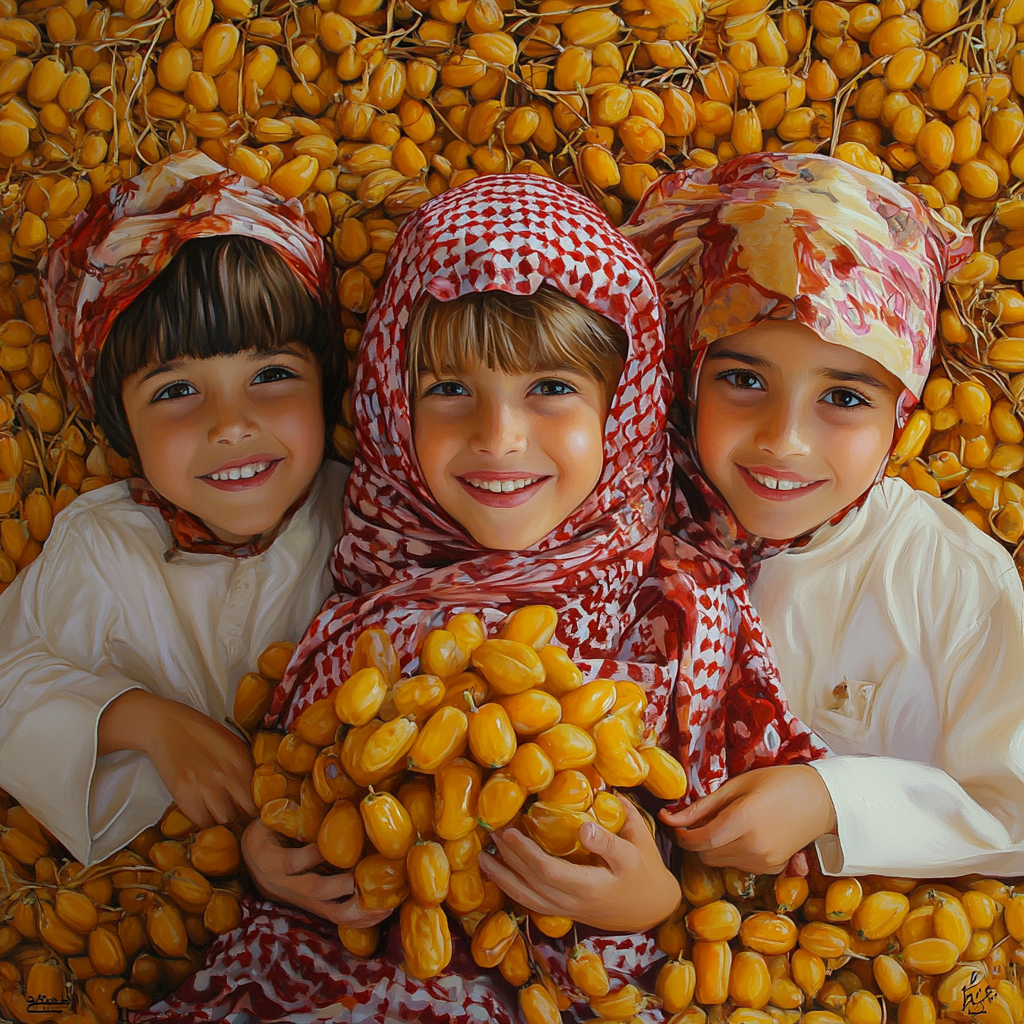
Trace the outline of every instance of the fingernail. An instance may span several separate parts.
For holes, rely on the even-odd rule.
[[[596,826],[590,823],[585,823],[580,828],[580,838],[584,840],[593,840],[597,834]]]

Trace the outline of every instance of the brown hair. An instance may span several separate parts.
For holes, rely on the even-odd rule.
[[[253,350],[266,351],[290,342],[304,344],[321,363],[324,409],[328,436],[337,422],[344,383],[344,361],[332,296],[314,297],[273,247],[259,240],[242,236],[230,235],[195,239],[185,243],[170,262],[132,304],[117,317],[102,349],[93,383],[96,418],[114,449],[124,457],[138,457],[121,397],[123,380],[148,365],[186,357],[201,359]]]
[[[446,303],[427,295],[413,310],[406,333],[406,366],[411,397],[416,392],[420,373],[425,370],[438,377],[456,371],[477,361],[507,373],[528,373],[536,370],[565,368],[584,373],[606,387],[609,399],[614,393],[628,349],[628,339],[623,328],[552,287],[542,286],[532,295],[515,295],[497,290],[472,293]]]

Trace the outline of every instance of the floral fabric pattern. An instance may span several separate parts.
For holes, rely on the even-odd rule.
[[[868,355],[900,379],[908,391],[902,410],[907,417],[922,390],[931,366],[940,289],[948,270],[967,257],[974,247],[971,234],[946,222],[901,185],[833,158],[818,155],[761,153],[736,158],[712,168],[680,172],[662,178],[647,194],[623,230],[649,261],[661,286],[666,311],[670,369],[678,376],[676,394],[683,397],[680,381],[687,376],[693,389],[705,349],[717,340],[768,319],[799,321],[830,342]]]
[[[93,416],[92,383],[101,349],[115,320],[170,262],[184,243],[197,238],[229,234],[248,235],[273,247],[314,296],[329,293],[333,276],[321,239],[310,227],[298,200],[286,200],[252,180],[225,169],[198,150],[173,155],[131,179],[117,183],[90,203],[40,264],[40,285],[49,320],[52,346],[61,371],[87,417]]]
[[[287,728],[303,710],[344,682],[355,639],[365,627],[383,628],[392,638],[406,672],[415,671],[415,653],[426,632],[460,611],[480,612],[490,628],[525,603],[551,603],[561,616],[556,639],[589,677],[630,678],[645,686],[649,700],[646,727],[687,766],[690,800],[713,790],[730,776],[748,769],[821,757],[827,749],[788,711],[765,637],[749,602],[742,574],[715,538],[693,521],[683,496],[669,504],[674,451],[666,425],[668,390],[657,288],[643,259],[587,198],[547,178],[514,175],[481,178],[426,205],[402,224],[365,329],[354,386],[354,414],[359,453],[346,490],[343,533],[333,557],[336,592],[310,627],[274,699],[266,725]],[[526,552],[484,550],[439,508],[423,482],[414,452],[404,359],[404,330],[415,304],[426,292],[444,301],[488,288],[529,295],[545,282],[624,327],[630,348],[606,424],[603,473],[592,496],[561,525]],[[232,1009],[248,1008],[265,1020],[487,1020],[509,1024],[517,1019],[514,994],[500,981],[457,954],[445,975],[420,983],[402,973],[392,926],[391,952],[363,962],[350,956],[324,925],[288,908],[250,902],[243,928],[217,941],[203,970],[156,1011],[163,1021],[221,1021]],[[651,935],[589,937],[617,978],[638,980],[661,956]],[[540,947],[553,975],[560,979],[569,945],[555,941]]]

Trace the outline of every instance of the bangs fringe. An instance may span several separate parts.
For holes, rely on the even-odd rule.
[[[118,316],[101,351],[93,383],[96,417],[117,453],[130,458],[137,454],[124,411],[121,393],[123,381],[144,367],[185,358],[203,359],[253,350],[268,351],[293,342],[305,345],[320,362],[324,383],[324,412],[330,430],[338,417],[344,382],[344,366],[339,328],[329,296],[314,298],[278,252],[264,242],[243,236],[232,235],[195,239],[185,243],[171,261],[133,303]]]
[[[107,343],[118,353],[122,379],[147,365],[188,357],[202,359],[254,349],[261,351],[278,348],[286,339],[307,344],[323,317],[311,295],[277,252],[264,243],[238,236],[197,240],[186,245],[153,284],[118,319]]]
[[[445,303],[429,295],[419,302],[411,316],[406,337],[406,365],[411,393],[416,392],[420,373],[427,372],[439,377],[456,373],[476,363],[510,374],[526,374],[540,370],[573,370],[587,375],[613,392],[629,347],[624,329],[550,286],[543,286],[531,296],[512,295],[501,291],[476,292]]]

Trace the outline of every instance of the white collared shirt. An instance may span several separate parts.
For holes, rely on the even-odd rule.
[[[58,516],[40,557],[0,596],[0,783],[82,861],[91,864],[122,848],[143,829],[157,821],[172,799],[147,755],[129,750],[96,757],[98,721],[107,704],[134,687],[190,705],[222,724],[231,713],[236,685],[266,646],[276,640],[298,640],[332,588],[327,559],[341,530],[342,497],[348,468],[328,461],[318,475],[310,495],[265,553],[247,558],[180,552],[165,560],[172,536],[158,509],[135,504],[123,482],[84,494]]]
[[[1010,554],[951,507],[894,479],[886,479],[860,508],[837,525],[820,530],[808,545],[765,560],[751,589],[752,599],[773,644],[791,709],[829,744],[837,757],[815,764],[833,799],[838,819],[838,837],[824,837],[817,843],[824,870],[833,875],[879,874],[930,877],[979,872],[1001,876],[1024,875],[1024,590]]]

